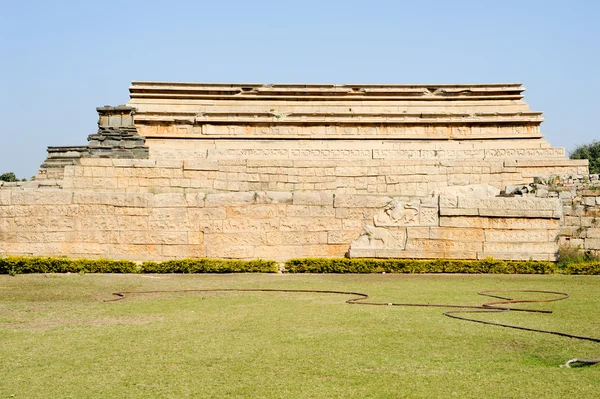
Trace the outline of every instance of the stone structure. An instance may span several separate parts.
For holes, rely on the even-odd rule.
[[[23,254],[126,258],[137,260],[197,257],[284,259],[311,256],[339,257],[346,256],[438,258],[554,259],[574,207],[558,198],[543,198],[524,191],[538,177],[587,174],[587,161],[567,159],[563,148],[552,148],[540,133],[541,113],[531,111],[523,99],[521,84],[453,85],[279,85],[134,82],[130,88],[131,100],[124,106],[99,108],[99,128],[85,147],[51,147],[35,181],[0,186],[0,254]],[[517,195],[500,194],[507,188],[522,188]]]

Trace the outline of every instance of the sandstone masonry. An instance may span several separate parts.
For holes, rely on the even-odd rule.
[[[123,258],[138,260],[195,257],[285,259],[310,256],[328,257],[353,256],[369,257],[542,259],[554,260],[560,244],[580,245],[591,250],[599,250],[596,229],[597,196],[584,195],[583,187],[552,191],[555,176],[588,177],[587,160],[567,160],[563,148],[553,148],[540,135],[541,113],[531,111],[523,100],[521,84],[463,85],[255,85],[135,82],[130,87],[131,100],[124,106],[99,108],[98,132],[89,136],[87,147],[51,147],[35,181],[0,186],[0,254],[56,255]]]

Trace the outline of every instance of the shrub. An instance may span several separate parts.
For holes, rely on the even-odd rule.
[[[161,262],[150,261],[142,263],[140,272],[145,273],[276,273],[278,270],[278,265],[276,261],[260,260],[252,260],[248,261],[236,260],[224,260],[203,258],[201,259],[170,260]]]
[[[0,181],[9,182],[15,182],[19,181],[14,172],[7,172],[9,173],[4,173],[0,175]]]
[[[569,155],[571,159],[589,159],[589,169],[590,173],[595,174],[600,173],[600,141],[594,139],[591,143],[579,145]]]
[[[596,255],[593,251],[589,250],[582,250],[580,246],[560,246],[558,253],[558,264],[559,268],[564,268],[570,264],[575,263],[600,262],[600,257]]]
[[[292,259],[286,262],[285,267],[287,272],[294,273],[423,273],[482,273],[505,274],[548,274],[557,272],[556,265],[550,262],[538,261],[508,261],[491,259],[477,260],[447,260],[443,259],[427,260],[401,259],[367,259],[357,258],[353,259],[306,258],[302,259]]]
[[[276,261],[258,260],[243,261],[239,260],[195,259],[172,260],[160,262],[144,262],[140,267],[134,262],[126,260],[92,259],[73,259],[65,258],[8,256],[0,258],[0,274],[53,273],[187,273],[277,273],[278,265]]]
[[[94,259],[76,259],[45,257],[31,257],[9,256],[0,259],[0,274],[10,274],[43,273],[137,273],[137,266],[135,262],[124,260]]]
[[[600,275],[600,261],[594,261],[596,262],[591,262],[573,263],[566,265],[564,269],[564,273],[568,274],[579,275]]]

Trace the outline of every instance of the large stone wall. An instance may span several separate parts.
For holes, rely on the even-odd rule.
[[[255,192],[210,194],[198,193],[112,193],[65,189],[31,190],[0,190],[0,251],[13,254],[121,257],[139,259],[166,259],[182,257],[265,258],[283,260],[293,257],[343,257],[353,242],[349,256],[472,259],[490,257],[523,259],[554,259],[561,209],[559,199],[511,198],[451,196],[393,199],[389,197],[318,192]]]
[[[343,256],[441,258],[555,259],[559,244],[566,240],[566,228],[582,228],[584,216],[577,214],[579,225],[575,227],[572,212],[582,212],[565,198],[544,198],[528,193],[515,196],[499,196],[504,187],[531,187],[536,177],[587,174],[587,161],[566,160],[564,148],[554,148],[541,137],[541,113],[531,111],[522,98],[523,88],[518,84],[472,85],[248,85],[134,82],[130,88],[131,100],[124,106],[99,108],[98,132],[89,135],[87,147],[51,147],[36,181],[0,185],[0,254],[56,255],[125,258],[138,260],[196,257],[285,259],[306,256]],[[595,245],[593,229],[583,246]]]

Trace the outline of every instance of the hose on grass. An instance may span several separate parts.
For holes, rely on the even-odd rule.
[[[478,292],[479,295],[494,298],[499,300],[488,302],[478,305],[415,303],[376,302],[368,301],[369,294],[347,291],[325,290],[252,288],[246,289],[225,288],[221,289],[201,289],[167,290],[129,291],[113,292],[114,298],[103,301],[110,302],[124,300],[127,296],[141,294],[220,292],[254,292],[332,294],[352,296],[346,303],[354,305],[389,306],[414,307],[433,307],[461,309],[459,310],[450,310],[443,313],[445,316],[456,319],[495,326],[555,335],[580,340],[585,340],[600,343],[600,338],[589,337],[549,330],[545,330],[476,319],[463,315],[465,314],[515,311],[533,313],[552,313],[552,310],[519,308],[511,305],[527,303],[547,303],[567,299],[569,295],[561,292],[538,290],[486,290]],[[518,293],[547,294],[554,296],[546,299],[515,299],[497,294]],[[586,359],[575,358],[568,361],[562,366],[568,368],[572,365],[591,365],[600,363],[600,358]]]

